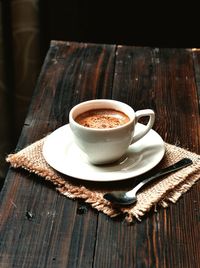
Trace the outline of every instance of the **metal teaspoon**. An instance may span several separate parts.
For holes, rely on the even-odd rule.
[[[129,205],[135,203],[137,200],[137,192],[148,183],[159,177],[175,171],[192,164],[192,160],[188,158],[183,158],[183,159],[179,161],[174,164],[162,169],[157,173],[150,177],[142,181],[138,184],[131,190],[127,191],[114,191],[104,194],[104,196],[103,197],[114,204],[119,205]]]

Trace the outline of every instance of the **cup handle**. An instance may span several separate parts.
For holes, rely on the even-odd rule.
[[[155,119],[155,114],[153,110],[149,109],[145,109],[143,110],[139,110],[135,112],[135,126],[138,122],[139,118],[147,116],[149,117],[149,120],[147,124],[144,129],[140,131],[140,132],[133,136],[131,143],[131,144],[137,141],[147,134],[151,129],[153,126]]]

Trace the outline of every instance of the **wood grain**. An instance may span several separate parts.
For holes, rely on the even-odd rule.
[[[161,49],[143,48],[119,47],[116,52],[116,65],[113,86],[113,98],[121,100],[127,103],[137,110],[139,109],[150,108],[154,109],[156,113],[156,121],[154,129],[167,141],[184,147],[198,153],[199,151],[199,118],[197,102],[195,78],[193,72],[193,60],[190,51],[182,49]],[[99,223],[99,236],[97,236],[97,241],[98,245],[95,257],[97,267],[101,260],[106,256],[106,260],[103,267],[111,267],[114,261],[116,267],[198,267],[198,262],[192,256],[199,256],[197,244],[191,242],[188,247],[188,241],[199,241],[200,236],[197,228],[199,213],[194,208],[194,202],[199,203],[198,185],[191,192],[175,206],[170,206],[170,211],[159,211],[159,215],[153,214],[146,221],[135,225],[128,229],[123,225],[116,230],[116,223],[108,221],[105,225],[105,215],[98,215],[102,219]],[[188,221],[188,210],[194,222]],[[115,261],[108,256],[116,257]],[[111,252],[118,252],[114,256]],[[107,247],[105,247],[105,241],[107,241]],[[117,235],[120,231],[121,236]]]
[[[200,259],[200,220],[199,207],[200,201],[199,192],[200,188],[199,182],[175,204],[166,209],[158,209],[157,214],[152,211],[141,221],[128,226],[121,218],[111,219],[102,213],[98,213],[80,200],[73,201],[60,195],[53,189],[52,185],[25,171],[10,169],[7,175],[0,197],[0,267],[47,267],[94,268],[151,267],[166,268],[171,267],[182,268],[199,267]],[[61,125],[68,123],[68,114],[71,107],[82,101],[97,98],[112,98],[126,102],[137,110],[151,107],[156,113],[156,120],[154,128],[166,141],[186,148],[200,154],[200,125],[198,91],[199,93],[200,61],[199,53],[189,49],[176,49],[122,46],[70,42],[52,41],[38,80],[33,97],[16,150],[20,149],[41,138]]]

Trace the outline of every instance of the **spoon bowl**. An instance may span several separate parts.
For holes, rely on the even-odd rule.
[[[130,192],[120,191],[113,191],[109,193],[105,193],[104,198],[107,200],[115,204],[120,205],[130,205],[136,202],[137,200],[137,196],[129,193]]]
[[[191,159],[187,158],[184,158],[174,164],[162,169],[158,172],[152,176],[142,181],[138,184],[131,190],[127,191],[114,191],[104,194],[103,198],[114,204],[119,205],[125,206],[127,205],[134,204],[137,200],[137,192],[143,187],[150,182],[160,177],[165,175],[183,168],[193,163]]]

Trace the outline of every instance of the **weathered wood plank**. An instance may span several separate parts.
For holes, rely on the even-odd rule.
[[[135,48],[121,46],[117,50],[116,64],[112,98],[124,101],[136,109],[153,108],[156,113],[156,120],[154,128],[163,138],[164,140],[190,149],[198,153],[200,148],[199,145],[199,121],[198,106],[194,76],[193,61],[190,51],[183,49],[156,49],[135,47]],[[140,223],[127,228],[126,224],[108,220],[105,215],[99,215],[97,242],[95,258],[95,267],[101,267],[100,263],[103,262],[103,267],[112,267],[113,263],[118,267],[198,267],[199,264],[197,260],[200,256],[198,250],[200,246],[199,223],[199,213],[194,205],[200,202],[199,194],[200,185],[198,184],[175,205],[170,205],[170,209],[166,210],[162,210],[155,214],[150,213],[146,219]],[[191,256],[198,256],[196,259]]]
[[[156,114],[156,120],[154,128],[167,142],[173,143],[189,149],[198,153],[199,152],[198,139],[198,128],[196,127],[199,123],[198,104],[196,84],[193,66],[193,58],[190,50],[184,49],[156,49],[136,47],[134,50],[130,47],[119,47],[117,51],[118,54],[116,64],[113,95],[113,98],[121,100],[131,105],[135,110],[147,108],[151,108],[155,110]],[[185,102],[187,99],[187,105]],[[179,116],[181,113],[181,119]]]
[[[195,49],[191,49],[194,61],[195,76],[196,80],[197,92],[198,101],[199,105],[199,115],[200,113],[200,51],[199,47],[198,49],[193,48]]]
[[[174,205],[170,205],[169,209],[158,209],[158,213],[149,213],[141,223],[135,223],[129,226],[120,219],[112,220],[104,214],[99,214],[80,202],[70,200],[56,193],[50,184],[24,171],[18,171],[10,169],[0,196],[0,242],[0,263],[4,268],[11,267],[88,267],[117,267],[179,267],[198,267],[200,258],[199,206],[200,202],[199,189],[198,183]],[[200,154],[200,128],[197,92],[199,63],[199,57],[195,58],[192,50],[182,49],[157,49],[142,47],[115,46],[53,41],[45,61],[34,93],[33,98],[17,148],[18,150],[40,138],[61,125],[68,123],[68,113],[72,106],[82,101],[95,98],[113,98],[126,102],[136,109],[153,108],[156,113],[156,120],[154,128],[166,141],[182,146]]]
[[[107,98],[111,97],[111,93],[114,68],[115,46],[89,44],[67,43],[65,42],[53,41],[50,49],[48,53],[43,67],[41,71],[40,77],[33,96],[34,101],[30,107],[29,112],[25,121],[25,125],[30,126],[31,124],[35,125],[36,120],[38,126],[42,128],[43,121],[51,125],[53,129],[63,124],[68,123],[68,116],[70,108],[79,102],[95,98]]]
[[[92,267],[94,246],[95,242],[97,219],[97,214],[90,210],[84,215],[79,213],[81,204],[71,201],[60,195],[45,182],[34,176],[30,176],[27,172],[10,170],[7,176],[1,195],[1,243],[0,248],[1,264],[4,268],[9,267],[51,267]],[[29,111],[17,148],[18,150],[42,137],[59,126],[68,122],[68,112],[73,105],[84,100],[95,98],[107,98],[111,96],[115,53],[115,46],[97,45],[93,44],[80,46],[75,43],[60,44],[59,42],[53,42],[44,64],[37,84]]]

